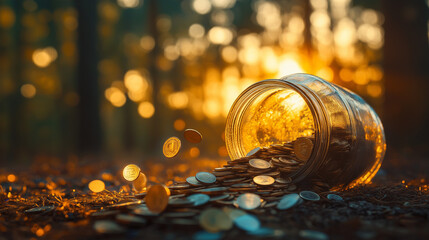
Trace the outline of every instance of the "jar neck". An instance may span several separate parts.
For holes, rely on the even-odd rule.
[[[304,85],[291,80],[275,79],[269,79],[255,83],[242,92],[232,106],[227,118],[225,134],[226,146],[231,159],[237,159],[247,155],[242,146],[242,141],[241,130],[246,112],[250,107],[254,100],[262,94],[270,90],[286,88],[294,90],[304,99],[310,110],[313,117],[315,140],[313,150],[310,157],[301,169],[291,175],[295,183],[301,181],[318,170],[323,163],[327,154],[330,136],[330,130],[327,116],[327,112],[319,97],[311,90]]]

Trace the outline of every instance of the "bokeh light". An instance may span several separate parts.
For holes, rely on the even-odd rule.
[[[140,103],[138,107],[138,111],[139,115],[143,118],[151,118],[155,112],[155,108],[151,102],[146,102],[148,101]]]
[[[23,86],[22,84],[20,91],[21,89],[21,94],[26,98],[33,98],[36,94],[36,89],[34,85],[32,84],[24,84]]]

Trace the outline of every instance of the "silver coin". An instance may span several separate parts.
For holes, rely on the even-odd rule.
[[[215,182],[216,182],[216,176],[213,175],[213,174],[206,172],[200,172],[196,174],[195,178],[200,182],[204,184],[211,184]]]
[[[255,231],[259,229],[261,225],[260,221],[259,220],[256,216],[248,214],[245,214],[234,219],[234,223],[235,223],[237,227],[245,231]]]
[[[102,234],[116,234],[125,232],[125,229],[119,225],[115,222],[107,220],[99,220],[94,223],[94,226],[93,226],[96,232]]]
[[[327,197],[327,199],[337,201],[344,201],[342,197],[336,194],[328,194]]]
[[[329,238],[330,237],[326,234],[325,233],[313,230],[302,230],[299,232],[299,236],[305,239],[316,240],[328,240]]]
[[[289,194],[283,197],[277,205],[277,209],[281,210],[285,210],[297,205],[298,204],[300,199],[301,199],[299,195],[295,193],[291,193],[293,194]]]
[[[251,166],[257,169],[269,169],[271,167],[270,163],[264,160],[260,159],[253,159],[249,160],[250,167]]]
[[[258,147],[256,148],[255,148],[250,151],[246,154],[246,157],[252,156],[253,155],[259,151],[260,150],[262,149]]]
[[[311,191],[301,191],[299,194],[301,198],[303,198],[305,200],[312,201],[316,201],[320,200],[320,196],[316,193]]]
[[[187,199],[191,201],[191,203],[192,201],[194,206],[200,206],[205,204],[210,200],[210,196],[205,194],[197,193],[198,194],[194,194],[187,197]]]
[[[241,208],[244,209],[249,210],[257,208],[261,205],[261,198],[259,195],[252,193],[243,193],[245,194],[241,194],[236,200],[237,205]]]
[[[196,176],[190,176],[192,177],[188,177],[186,180],[186,182],[193,186],[199,186],[203,185],[194,177]]]

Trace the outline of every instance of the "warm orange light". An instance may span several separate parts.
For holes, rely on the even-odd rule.
[[[7,180],[10,182],[15,182],[17,178],[16,177],[14,174],[10,174],[7,176]]]
[[[200,14],[207,14],[211,9],[212,8],[211,4],[209,0],[193,0],[191,5],[194,11]]]
[[[182,119],[176,119],[174,122],[174,129],[177,131],[181,131],[185,129],[186,125],[185,121]]]
[[[233,34],[231,30],[227,28],[223,27],[215,26],[209,30],[208,35],[209,40],[214,44],[228,45],[231,42],[233,38]]]
[[[138,111],[139,115],[144,118],[151,118],[153,115],[155,111],[155,109],[152,103],[146,101],[139,104]]]
[[[26,84],[22,85],[22,86],[20,90],[23,97],[24,96],[26,98],[32,98],[34,97],[36,93],[36,89],[34,85],[32,84]]]
[[[205,32],[205,30],[203,26],[195,23],[190,26],[188,31],[189,35],[190,36],[194,38],[200,38],[204,36]]]
[[[42,68],[46,67],[53,61],[57,58],[57,51],[52,47],[48,47],[41,49],[37,49],[33,52],[32,59],[35,65]]]
[[[126,100],[126,98],[124,94],[119,88],[115,87],[111,87],[105,90],[105,98],[111,102],[113,106],[117,107],[121,107],[125,104]]]
[[[103,181],[99,180],[95,180],[91,181],[88,185],[88,186],[91,191],[96,193],[101,192],[105,189],[105,185]]]
[[[194,158],[199,156],[200,155],[200,151],[199,148],[195,147],[192,147],[189,151],[190,157]]]
[[[279,70],[277,76],[277,77],[281,77],[295,73],[303,73],[305,72],[300,65],[297,60],[294,57],[287,55],[285,56],[283,56],[280,60],[279,66]]]

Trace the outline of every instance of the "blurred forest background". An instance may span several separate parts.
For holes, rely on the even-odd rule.
[[[371,104],[382,118],[385,127],[389,151],[424,153],[428,152],[429,94],[428,1],[422,0],[202,0],[0,0],[0,160],[4,163],[25,162],[38,156],[76,156],[89,153],[119,154],[132,152],[145,156],[159,155],[164,140],[173,135],[180,135],[185,128],[198,129],[204,136],[203,143],[189,150],[189,156],[227,157],[223,134],[226,116],[231,105],[240,92],[254,82],[298,72],[308,72],[355,91]]]

